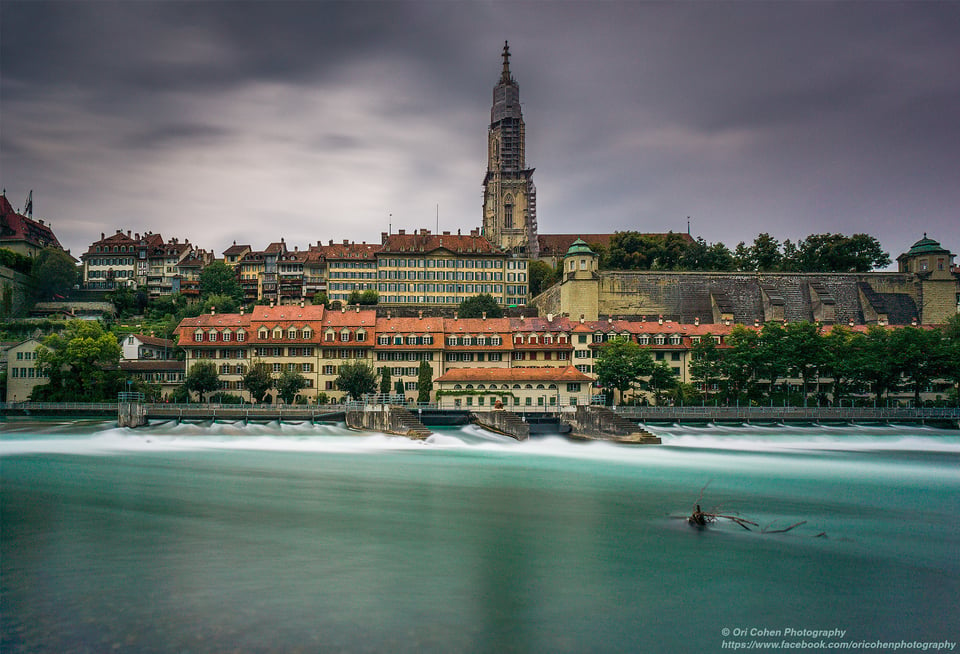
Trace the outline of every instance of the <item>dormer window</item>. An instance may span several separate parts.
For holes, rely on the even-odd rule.
[[[244,342],[245,340],[245,330],[241,329],[237,331],[237,341],[240,342]]]
[[[217,339],[217,334],[216,330],[210,330],[208,333],[208,340],[214,343]]]
[[[562,334],[557,337],[558,344],[567,344],[568,342],[568,336],[564,334]]]
[[[434,340],[432,335],[426,335],[428,336],[424,336],[423,340],[424,344],[431,345],[433,344]]]
[[[661,335],[657,335],[655,338],[655,344],[660,345],[666,344],[665,343],[665,336]]]
[[[288,331],[288,340],[292,340],[296,339],[297,335],[297,330],[294,328],[290,328]]]
[[[267,340],[268,336],[268,332],[265,328],[258,331],[258,338],[261,340]]]
[[[377,344],[380,345],[389,345],[390,343],[390,337],[385,335],[382,335],[378,337]]]
[[[411,335],[406,338],[406,341],[408,345],[413,345],[417,344],[417,337]]]
[[[447,340],[447,345],[449,346],[453,346],[457,345],[457,341],[456,337],[448,337]]]
[[[227,342],[231,341],[232,335],[230,331],[231,330],[225,330],[222,336],[222,341]]]
[[[350,334],[349,330],[345,329],[341,331],[340,336],[340,341],[343,342],[348,342],[350,339]]]
[[[675,335],[670,338],[670,343],[673,345],[680,345],[681,341],[681,337],[679,335]]]
[[[399,335],[395,335],[397,336],[394,336],[394,344],[397,345],[402,345],[403,343],[403,336]]]
[[[601,343],[604,341],[604,337],[602,333],[597,333],[595,334],[594,335],[594,343]]]
[[[535,334],[529,336],[528,341],[531,344],[537,344],[539,341],[539,337]]]
[[[716,344],[720,344],[721,342],[721,336],[717,335],[719,336],[713,336],[713,339]]]
[[[639,338],[639,343],[642,345],[649,345],[650,341],[650,339],[648,335],[644,335]]]
[[[552,345],[553,343],[553,336],[548,334],[544,336],[544,341],[543,341],[545,345]]]
[[[336,336],[334,331],[333,330],[329,330],[325,332],[324,337],[324,341],[327,342],[333,342],[336,340]]]
[[[197,330],[195,331],[194,336],[194,341],[197,342],[201,342],[203,339],[203,334],[202,330]]]
[[[308,340],[312,339],[312,330],[308,327],[303,329],[302,333],[302,337],[304,340]]]
[[[522,344],[523,340],[523,339],[522,335],[519,335],[519,334],[515,336],[515,344]]]
[[[366,333],[365,331],[361,329],[356,332],[355,336],[355,340],[358,342],[364,342],[365,340]]]
[[[501,337],[499,336],[495,336],[491,338],[492,344],[492,345],[497,346],[501,345],[502,341]]]
[[[273,339],[277,340],[282,339],[283,335],[283,332],[281,328],[277,327],[273,330]]]

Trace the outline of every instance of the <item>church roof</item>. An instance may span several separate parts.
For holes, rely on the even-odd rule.
[[[578,238],[571,245],[567,251],[567,255],[585,254],[596,255],[582,239]]]
[[[907,253],[907,256],[911,256],[925,254],[936,254],[943,253],[948,255],[949,251],[943,248],[940,243],[927,237],[926,233],[924,233],[924,237],[913,244],[913,245]]]

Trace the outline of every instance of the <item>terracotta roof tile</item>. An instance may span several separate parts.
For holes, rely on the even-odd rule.
[[[500,254],[500,251],[496,248],[484,237],[472,234],[465,235],[444,233],[440,234],[433,234],[426,230],[422,230],[411,234],[395,234],[387,237],[381,249],[381,253],[400,254],[412,252],[423,253],[428,253],[443,249],[456,253],[491,254]]]

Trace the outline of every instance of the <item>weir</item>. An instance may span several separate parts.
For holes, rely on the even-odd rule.
[[[399,435],[418,440],[422,440],[429,437],[433,433],[422,424],[419,419],[406,409],[401,407],[384,404],[382,405],[365,405],[357,409],[346,410],[345,417],[347,426],[352,429],[380,432]]]
[[[661,444],[661,439],[638,425],[618,415],[606,407],[598,406],[577,406],[570,421],[573,428],[572,437],[584,440],[603,440],[629,444]]]
[[[506,410],[492,410],[494,411],[474,412],[471,415],[475,423],[488,430],[509,436],[519,441],[527,440],[530,435],[530,425],[514,413]]]

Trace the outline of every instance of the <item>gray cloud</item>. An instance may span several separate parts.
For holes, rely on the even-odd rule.
[[[732,245],[764,231],[789,239],[820,231],[871,231],[896,255],[926,231],[955,250],[960,249],[960,154],[960,5],[953,3],[728,3],[145,2],[6,2],[0,42],[0,164],[12,199],[33,187],[38,210],[75,251],[112,228],[163,231],[220,251],[235,239],[260,247],[283,236],[290,245],[342,238],[376,240],[392,213],[394,228],[435,225],[438,204],[442,229],[470,228],[480,223],[480,197],[491,90],[499,74],[501,42],[509,37],[528,130],[528,164],[536,167],[541,231],[683,229],[690,214],[694,233]]]

